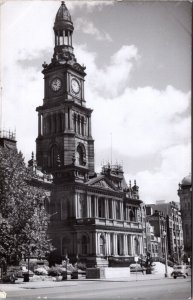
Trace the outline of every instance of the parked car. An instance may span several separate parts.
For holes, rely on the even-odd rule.
[[[172,273],[171,272],[171,276],[175,279],[178,277],[182,277],[185,278],[189,275],[189,271],[186,265],[177,265],[179,266],[174,266],[174,269]]]

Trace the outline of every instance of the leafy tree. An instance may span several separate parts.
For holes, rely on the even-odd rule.
[[[0,263],[7,263],[5,264],[17,263],[22,257],[39,256],[43,256],[52,250],[52,246],[46,234],[49,220],[49,217],[44,208],[45,190],[41,188],[32,185],[33,172],[26,168],[22,154],[16,150],[12,150],[0,147],[0,211],[1,215],[0,220]]]

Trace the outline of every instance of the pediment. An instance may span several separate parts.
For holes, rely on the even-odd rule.
[[[115,191],[116,189],[116,187],[110,182],[105,178],[102,178],[97,180],[96,178],[93,182],[89,182],[89,186],[101,188],[108,190]]]

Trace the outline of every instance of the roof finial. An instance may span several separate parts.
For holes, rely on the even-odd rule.
[[[63,1],[60,2],[62,3],[60,4],[65,5],[65,2]]]

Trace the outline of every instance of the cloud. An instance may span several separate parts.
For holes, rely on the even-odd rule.
[[[155,203],[156,200],[166,200],[167,202],[172,201],[179,201],[177,193],[178,187],[178,183],[180,183],[184,176],[188,175],[191,169],[190,161],[191,159],[191,145],[192,144],[188,143],[184,145],[178,145],[167,149],[161,153],[162,157],[162,162],[160,167],[156,170],[147,169],[140,172],[136,172],[135,174],[126,174],[127,181],[132,178],[136,178],[139,186],[140,198],[147,203]]]
[[[128,83],[129,78],[134,65],[134,61],[139,60],[140,56],[139,56],[137,48],[133,45],[123,45],[114,55],[110,57],[110,61],[102,68],[98,69],[96,62],[97,55],[94,53],[88,52],[85,44],[80,46],[76,47],[76,53],[79,61],[86,63],[87,68],[89,76],[87,83],[87,88],[91,90],[94,93],[101,94],[105,97],[113,97],[117,96],[122,92],[125,87],[126,83]]]
[[[69,10],[72,11],[78,8],[86,9],[89,13],[93,12],[93,10],[97,8],[100,12],[104,6],[111,6],[115,4],[115,1],[107,0],[108,1],[102,0],[96,1],[98,0],[86,1],[82,0],[80,1],[66,1],[66,4]]]
[[[111,42],[112,40],[112,39],[108,33],[104,31],[98,31],[100,30],[96,28],[92,22],[84,19],[79,18],[74,22],[76,30],[82,31],[83,33],[94,36],[96,39],[97,40],[102,41],[106,41]]]

